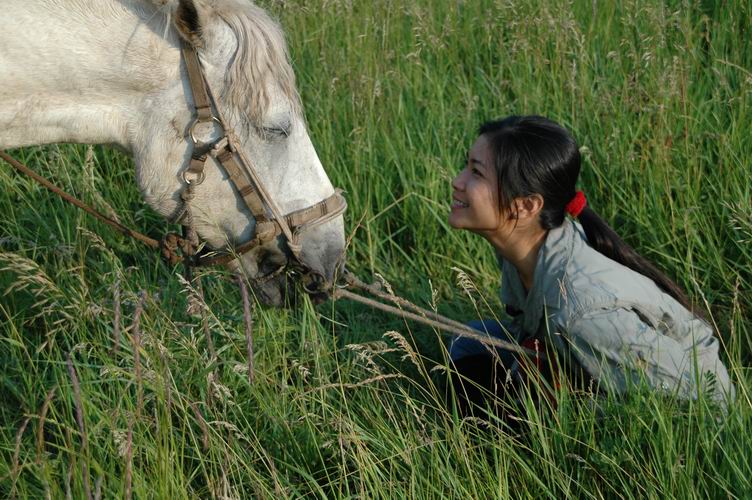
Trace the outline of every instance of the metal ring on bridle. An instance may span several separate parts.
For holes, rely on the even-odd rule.
[[[192,185],[196,186],[201,184],[205,179],[206,175],[204,171],[202,171],[198,174],[197,178],[192,180],[187,178],[188,170],[183,170],[180,175],[183,181],[188,185]]]
[[[225,130],[221,120],[217,116],[212,116],[208,122],[205,120],[195,119],[192,123],[189,129],[189,135],[194,145],[194,147],[200,145],[210,144],[211,141],[203,142],[198,140],[195,135],[195,130],[198,125],[204,123],[210,123],[214,122],[219,127],[221,131],[220,138],[225,135]]]

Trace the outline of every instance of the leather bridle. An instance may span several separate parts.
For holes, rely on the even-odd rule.
[[[283,235],[297,268],[306,268],[301,258],[302,249],[299,240],[302,232],[336,218],[346,210],[347,204],[339,189],[329,197],[311,206],[283,215],[278,206],[265,188],[253,164],[240,148],[236,137],[227,126],[220,113],[204,75],[196,48],[183,41],[181,49],[186,66],[188,79],[193,99],[194,119],[189,128],[189,134],[193,148],[189,165],[181,174],[184,186],[180,196],[182,205],[173,217],[173,221],[192,229],[192,216],[190,210],[190,202],[193,198],[196,187],[204,181],[206,174],[205,165],[210,156],[216,159],[226,171],[231,182],[256,220],[255,235],[251,240],[235,247],[228,252],[207,256],[195,257],[194,265],[203,266],[227,263],[244,254]],[[211,142],[203,143],[196,139],[195,130],[200,124],[211,124],[221,129],[221,137]]]
[[[302,232],[334,219],[346,210],[347,204],[339,188],[330,196],[313,205],[284,215],[263,185],[253,164],[244,153],[236,137],[223,120],[204,75],[196,48],[183,41],[181,49],[193,98],[194,116],[187,133],[192,143],[191,159],[188,166],[180,175],[183,185],[180,195],[180,204],[170,220],[183,226],[183,237],[171,232],[158,241],[124,226],[65,192],[1,150],[0,157],[20,172],[30,177],[68,202],[80,208],[124,234],[137,240],[152,248],[161,250],[162,257],[171,264],[185,263],[187,275],[192,267],[226,264],[255,249],[283,236],[292,256],[287,262],[267,276],[250,279],[254,284],[260,284],[284,272],[290,267],[309,282],[320,282],[322,277],[302,261],[302,249],[299,239]],[[225,169],[231,181],[255,219],[255,231],[251,240],[223,251],[198,254],[200,243],[193,225],[191,205],[196,189],[206,178],[205,166],[209,157],[215,158]],[[223,132],[219,138],[210,142],[201,142],[196,137],[196,127],[208,123],[213,124]],[[320,291],[305,288],[310,292]]]

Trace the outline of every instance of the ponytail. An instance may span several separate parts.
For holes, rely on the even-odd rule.
[[[578,219],[584,229],[589,245],[600,253],[613,260],[650,279],[664,292],[671,296],[689,311],[702,319],[706,319],[703,313],[697,310],[680,287],[662,272],[652,263],[638,253],[630,246],[594,211],[586,205],[579,214]]]

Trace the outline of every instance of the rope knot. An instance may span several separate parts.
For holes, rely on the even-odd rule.
[[[196,252],[196,248],[194,244],[189,240],[184,238],[180,238],[179,243],[179,247],[182,254],[186,257],[190,257],[194,256]]]
[[[182,260],[181,256],[177,252],[178,246],[178,242],[180,238],[176,233],[167,233],[160,242],[160,250],[162,258],[170,265],[174,266]]]
[[[160,242],[160,249],[162,258],[170,265],[173,266],[185,260],[192,257],[196,254],[197,248],[195,244],[188,238],[184,238],[175,233],[167,233]]]

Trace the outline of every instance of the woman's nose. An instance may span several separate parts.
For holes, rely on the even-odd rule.
[[[462,190],[464,187],[464,175],[465,169],[464,169],[458,173],[453,180],[451,184],[454,189],[457,190]]]

